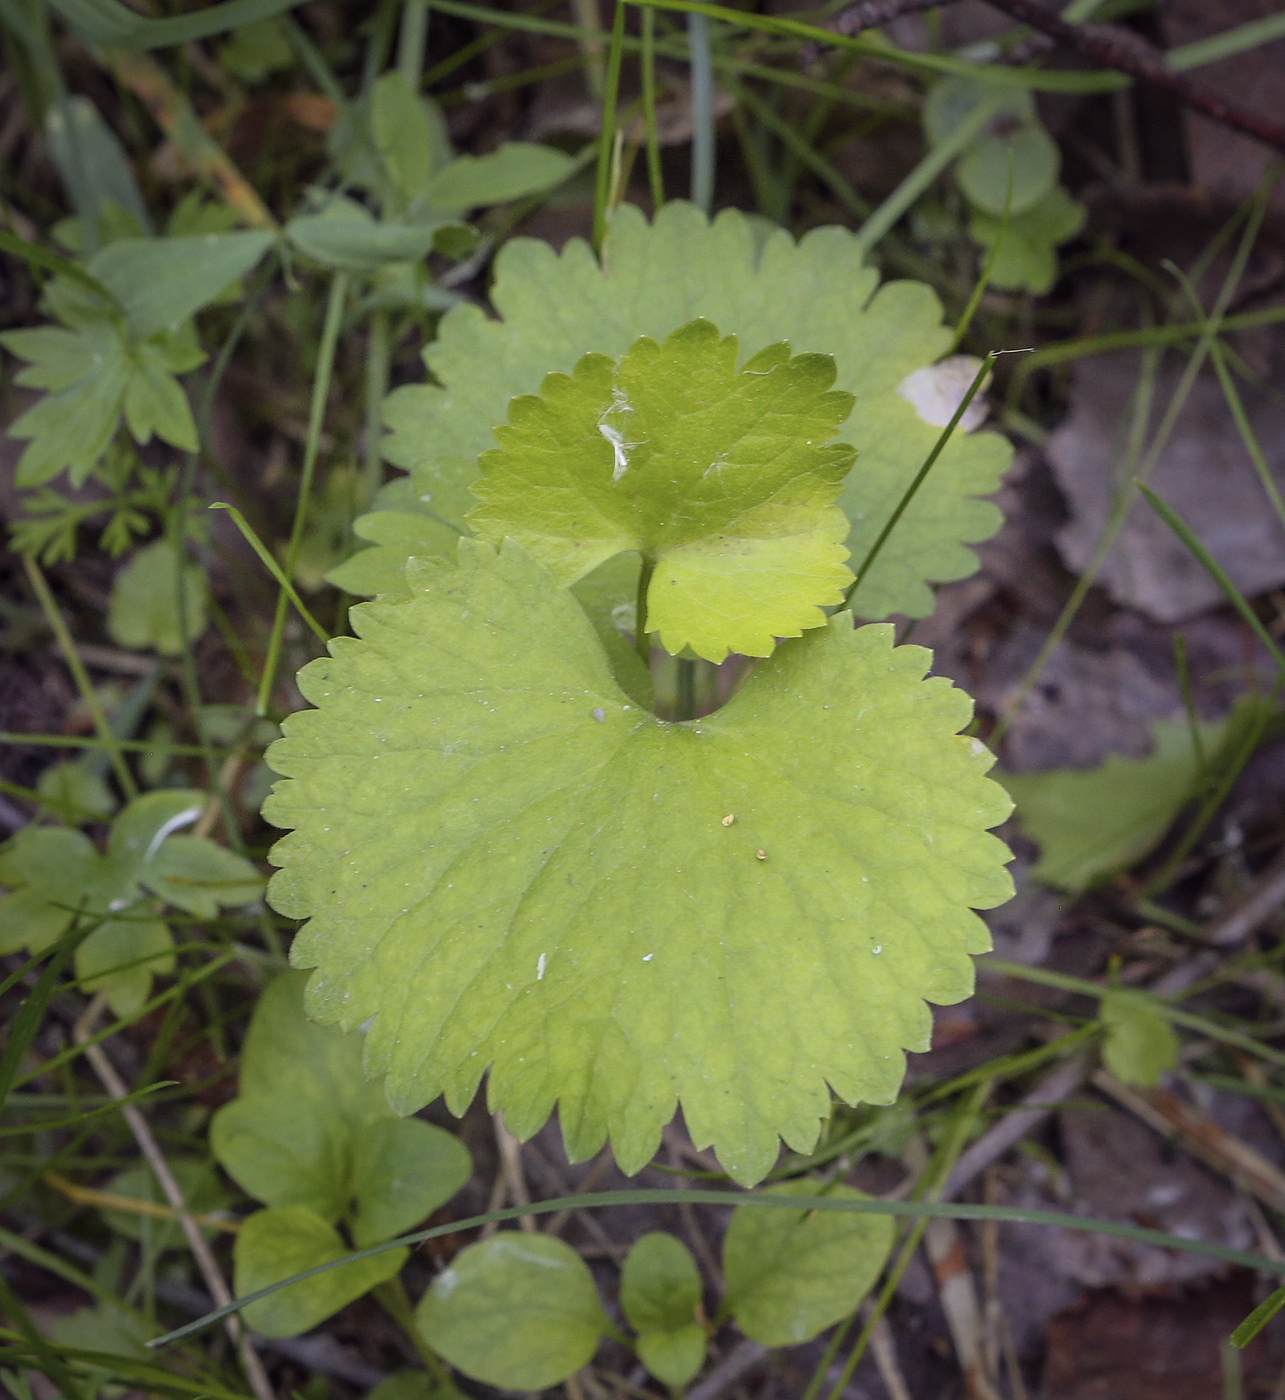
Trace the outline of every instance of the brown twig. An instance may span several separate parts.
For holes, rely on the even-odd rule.
[[[952,0],[863,0],[863,2],[842,11],[826,26],[840,34],[851,37],[865,29],[882,27],[901,17],[939,8]]]
[[[1167,90],[1187,106],[1278,151],[1285,152],[1285,128],[1257,114],[1243,110],[1212,91],[1168,70],[1163,53],[1136,33],[1115,25],[1072,25],[1037,0],[987,0],[995,8],[1102,65]]]
[[[121,1103],[121,1113],[174,1212],[206,1286],[219,1307],[232,1303],[232,1295],[207,1242],[186,1204],[182,1191],[139,1109],[133,1103]],[[91,1001],[85,1013],[75,1025],[73,1037],[106,1090],[116,1100],[128,1099],[128,1087],[113,1066],[101,1046],[90,1042],[94,1025],[105,1006],[105,999],[100,992]],[[266,1372],[239,1317],[234,1314],[225,1319],[225,1327],[238,1351],[243,1369],[257,1400],[274,1400],[274,1392]]]

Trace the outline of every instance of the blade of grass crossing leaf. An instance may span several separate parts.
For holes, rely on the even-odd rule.
[[[598,154],[593,221],[593,247],[600,257],[607,231],[608,204],[616,139],[617,108],[623,52],[625,9],[626,0],[616,0],[603,96],[602,126]]]
[[[331,639],[305,605],[279,564],[249,524],[240,510],[226,502],[213,502],[208,509],[227,511],[238,529],[289,599],[304,622],[324,645]]]
[[[31,555],[23,555],[23,564],[47,621],[57,640],[80,694],[102,742],[110,755],[113,769],[126,797],[132,798],[138,795],[137,784],[124,759],[119,740],[112,729],[38,562]]]
[[[964,339],[991,279],[994,266],[1008,231],[1010,218],[1015,167],[1013,152],[1010,147],[1008,155],[1008,172],[1005,198],[998,230],[985,258],[972,292],[957,325],[947,355],[953,354]]]
[[[647,1189],[588,1193],[519,1205],[404,1235],[378,1245],[357,1250],[253,1292],[146,1343],[156,1349],[208,1328],[244,1307],[293,1284],[392,1249],[415,1246],[446,1235],[481,1229],[485,1224],[515,1221],[523,1216],[553,1214],[566,1210],[690,1204],[717,1207],[750,1207],[804,1211],[891,1215],[901,1219],[938,1218],[1030,1224],[1081,1231],[1194,1254],[1284,1277],[1285,1260],[1275,1260],[1208,1241],[1183,1237],[1139,1226],[1066,1213],[1002,1206],[824,1196],[714,1190]]]
[[[1245,1348],[1263,1329],[1266,1325],[1285,1305],[1285,1287],[1281,1287],[1268,1296],[1233,1332],[1230,1339],[1231,1345],[1239,1349]]]
[[[1285,657],[1249,603],[1221,566],[1182,517],[1156,493],[1139,479],[1135,484],[1156,512],[1204,568],[1268,652],[1283,676],[1285,676]]]
[[[646,160],[653,210],[658,210],[665,202],[664,186],[656,114],[655,59],[655,11],[644,8],[641,18],[642,47],[641,60],[641,84],[644,120],[646,131]]]
[[[996,352],[991,352],[984,359],[975,377],[924,463],[902,496],[894,510],[857,570],[854,580],[845,594],[845,606],[850,604],[862,581],[867,575],[902,516],[910,504],[953,435],[960,421],[988,376],[996,358]]]
[[[286,556],[285,574],[292,578],[302,540],[337,346],[348,290],[347,273],[336,272],[331,281],[314,380],[299,494]],[[279,596],[257,699],[256,712],[261,716],[267,712],[278,666],[288,603],[287,595],[283,590]]]
[[[1126,450],[1121,485],[1108,520],[1081,577],[990,736],[992,747],[1000,744],[1073,621],[1125,523],[1136,496],[1136,484],[1146,481],[1167,444],[1216,335],[1222,328],[1224,315],[1240,282],[1267,209],[1267,201],[1278,177],[1274,170],[1269,170],[1244,208],[1246,220],[1241,239],[1208,319],[1200,323],[1200,333],[1155,433],[1134,472],[1147,422],[1159,363],[1158,354],[1145,358],[1133,406],[1133,421]]]

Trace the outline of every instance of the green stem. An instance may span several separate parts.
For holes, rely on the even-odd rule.
[[[593,223],[593,244],[595,252],[601,257],[606,236],[608,208],[616,134],[616,118],[624,43],[625,0],[616,0],[607,72],[603,96],[603,115],[598,157]]]
[[[366,396],[363,451],[362,508],[368,508],[382,484],[382,458],[380,449],[382,402],[387,393],[391,358],[391,315],[386,309],[371,312],[367,349],[365,392]]]
[[[398,42],[397,64],[398,70],[414,91],[419,89],[423,70],[429,19],[429,10],[426,0],[404,0]]]
[[[284,568],[287,578],[293,578],[299,549],[302,541],[336,350],[348,288],[348,278],[345,272],[336,272],[332,278],[315,373],[300,488]],[[261,716],[267,712],[278,665],[289,600],[283,589],[279,594],[274,622],[257,698],[256,713]]]
[[[651,646],[647,632],[647,597],[655,565],[655,561],[644,555],[642,557],[636,595],[635,647],[639,658],[650,674]]]
[[[986,356],[968,390],[919,471],[902,496],[896,507],[859,567],[853,582],[845,594],[844,603],[848,606],[863,580],[867,577],[888,539],[948,443],[960,421],[990,373],[998,352],[992,352]]]
[[[688,33],[690,65],[692,132],[691,201],[707,215],[712,208],[715,172],[715,125],[712,63],[709,22],[705,14],[689,13],[688,18]]]
[[[113,769],[127,800],[139,795],[137,784],[125,761],[118,737],[109,722],[39,564],[32,555],[23,555],[23,564],[48,623],[58,643],[99,736],[110,757]]]
[[[646,8],[642,14],[641,24],[642,34],[641,75],[643,109],[646,132],[646,158],[651,197],[654,211],[664,205],[665,199],[656,114],[655,69],[655,11]]]
[[[685,721],[694,718],[696,706],[695,661],[689,658],[679,657],[677,661],[676,712],[675,718],[679,721]]]

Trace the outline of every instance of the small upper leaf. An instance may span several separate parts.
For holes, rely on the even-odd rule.
[[[796,243],[783,229],[761,240],[744,214],[728,209],[710,222],[688,202],[665,203],[651,224],[631,205],[615,209],[601,262],[581,240],[570,240],[560,252],[533,238],[510,239],[497,256],[491,296],[497,318],[470,303],[450,309],[425,354],[434,382],[400,387],[386,400],[386,456],[413,474],[413,487],[396,501],[397,511],[438,511],[438,502],[468,488],[513,396],[536,393],[549,372],[569,373],[587,352],[619,357],[642,335],[661,342],[675,329],[701,316],[735,337],[745,359],[782,340],[794,351],[833,355],[837,370],[835,387],[856,397],[851,415],[838,434],[859,451],[839,501],[850,523],[849,550],[863,559],[941,434],[895,392],[908,374],[946,354],[952,338],[931,288],[906,280],[880,285],[852,232],[836,227],[815,229]],[[995,490],[1012,450],[997,433],[955,434],[861,585],[858,611],[871,620],[895,612],[924,617],[934,604],[927,582],[961,578],[976,570],[976,558],[965,544],[987,538],[999,524],[999,511],[982,498]],[[360,591],[387,592],[413,550],[404,530],[383,536],[359,524],[358,536],[378,542],[343,568]],[[365,554],[382,556],[382,565],[360,564]]]
[[[304,694],[320,708],[289,717],[268,761],[283,774],[264,815],[296,831],[275,846],[271,901],[286,916],[310,919],[291,949],[296,965],[318,967],[307,992],[311,1015],[352,1028],[368,1020],[367,1069],[387,1072],[390,1101],[407,1112],[442,1094],[461,1113],[490,1063],[490,1099],[520,1136],[536,1131],[559,1101],[563,1134],[574,1159],[594,1154],[608,1133],[626,1173],[645,1165],[680,1099],[691,1131],[739,1180],[758,1180],[775,1161],[779,1137],[807,1152],[833,1099],[890,1101],[902,1080],[904,1047],[926,1048],[932,1023],[923,998],[950,1003],[971,993],[971,954],[990,945],[975,908],[1001,903],[1011,892],[1004,846],[983,831],[1008,814],[1006,795],[983,776],[992,759],[980,742],[958,735],[971,706],[944,678],[923,681],[928,652],[893,645],[889,627],[853,629],[848,614],[776,650],[723,709],[694,723],[663,724],[620,691],[598,638],[574,597],[511,541],[497,554],[475,540],[462,545],[460,567],[417,561],[408,572],[415,594],[353,609],[360,640],[345,637],[299,675]]]
[[[892,1218],[876,1214],[801,1211],[757,1206],[737,1209],[723,1242],[723,1262],[727,1285],[727,1303],[738,1326],[750,1338],[768,1347],[804,1343],[857,1307],[880,1273],[893,1241]],[[767,1188],[771,1193],[805,1195],[807,1183],[794,1181]],[[842,1185],[830,1188],[825,1194],[859,1199],[862,1193]]]
[[[461,1252],[435,1280],[417,1307],[416,1322],[427,1343],[469,1377],[506,1390],[539,1391],[564,1380],[591,1360],[601,1335],[608,1326],[589,1267],[570,1246],[548,1235],[505,1232]]]
[[[616,364],[603,355],[586,355],[571,375],[549,375],[539,396],[522,396],[511,403],[509,425],[495,430],[499,447],[481,457],[482,478],[472,488],[482,503],[469,518],[483,539],[515,538],[560,579],[574,582],[620,552],[636,551],[655,567],[648,594],[648,627],[673,654],[687,646],[706,659],[720,662],[729,651],[768,656],[775,640],[826,622],[821,606],[838,604],[852,575],[845,565],[847,520],[834,502],[855,454],[850,447],[830,442],[851,410],[852,395],[828,391],[834,380],[834,362],[823,354],[789,358],[788,345],[769,346],[737,372],[737,341],[699,319],[673,332],[662,346],[644,336]]]

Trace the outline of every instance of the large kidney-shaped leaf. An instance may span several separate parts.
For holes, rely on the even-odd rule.
[[[303,1206],[291,1206],[257,1211],[243,1222],[234,1247],[236,1296],[242,1297],[297,1274],[342,1257],[350,1251],[335,1229]],[[343,1265],[291,1285],[245,1307],[242,1314],[249,1325],[268,1337],[289,1337],[308,1330],[346,1304],[398,1273],[408,1258],[409,1250],[400,1247]]]
[[[602,264],[581,240],[570,240],[560,253],[539,240],[513,239],[498,254],[492,298],[499,320],[468,304],[449,310],[425,356],[436,383],[399,388],[388,398],[386,456],[414,474],[414,492],[396,508],[411,511],[419,497],[450,498],[477,475],[477,457],[496,444],[491,430],[505,422],[510,398],[537,392],[548,373],[569,373],[586,352],[618,357],[643,334],[661,342],[675,329],[701,316],[736,338],[744,362],[772,344],[787,342],[793,354],[828,353],[836,362],[835,388],[855,395],[855,406],[837,434],[859,451],[839,501],[851,524],[848,546],[855,559],[863,559],[941,433],[895,392],[905,376],[946,354],[951,342],[936,295],[925,284],[892,281],[881,288],[850,231],[833,227],[814,230],[797,243],[782,230],[760,244],[748,218],[733,210],[710,223],[690,204],[677,200],[664,205],[651,225],[630,205],[615,210]],[[977,499],[995,490],[1011,455],[1007,442],[992,433],[955,434],[863,583],[857,602],[862,616],[925,615],[933,607],[929,583],[965,577],[977,568],[967,544],[989,538],[1001,520],[993,504]],[[391,557],[379,580],[387,581],[407,556],[399,538],[379,546]],[[355,578],[356,561],[343,567]]]
[[[506,1390],[538,1391],[566,1379],[590,1360],[607,1325],[590,1270],[578,1254],[561,1240],[544,1235],[507,1232],[465,1250],[436,1279],[417,1307],[416,1322],[427,1343],[469,1377]]]
[[[877,1278],[893,1242],[892,1218],[873,1214],[791,1210],[787,1208],[742,1207],[734,1214],[723,1243],[723,1260],[729,1309],[743,1333],[766,1346],[781,1346],[805,1342],[855,1309]],[[775,1193],[801,1196],[803,1183],[791,1182],[768,1188]],[[831,1196],[858,1198],[862,1193],[840,1185],[826,1191]]]
[[[617,364],[603,355],[585,356],[572,376],[550,375],[538,396],[522,396],[511,403],[509,425],[495,430],[500,447],[484,455],[474,491],[482,503],[469,518],[481,536],[497,542],[510,535],[564,582],[576,581],[621,552],[637,552],[653,569],[647,596],[647,625],[673,654],[687,647],[708,660],[722,661],[729,651],[765,657],[776,639],[825,623],[822,605],[838,605],[852,576],[844,564],[847,521],[833,502],[855,454],[830,439],[851,410],[851,395],[830,392],[834,361],[818,354],[790,358],[787,345],[769,346],[737,373],[737,341],[699,319],[675,331],[663,345],[640,338]]]
[[[889,627],[853,628],[847,614],[777,649],[725,708],[694,723],[664,724],[620,691],[595,632],[574,598],[511,541],[499,551],[468,541],[459,567],[418,561],[407,571],[414,595],[361,606],[352,614],[361,639],[341,639],[299,675],[304,695],[319,708],[291,716],[268,761],[282,775],[264,815],[295,832],[276,844],[270,899],[286,916],[310,920],[291,948],[296,966],[317,968],[307,991],[311,1015],[351,1028],[370,1020],[365,1057],[401,1113],[443,1094],[462,1113],[490,1064],[490,1099],[520,1136],[536,1131],[557,1103],[572,1159],[596,1153],[607,1134],[626,1173],[643,1166],[680,1100],[690,1129],[739,1180],[758,1180],[776,1159],[779,1137],[809,1151],[835,1092],[846,1100],[891,1101],[902,1081],[904,1048],[927,1049],[932,1020],[923,999],[953,1003],[972,991],[972,954],[990,946],[978,909],[1009,897],[1005,847],[985,832],[1011,809],[1006,794],[984,776],[992,758],[979,742],[959,735],[971,705],[945,678],[924,681],[928,652],[894,645]]]

